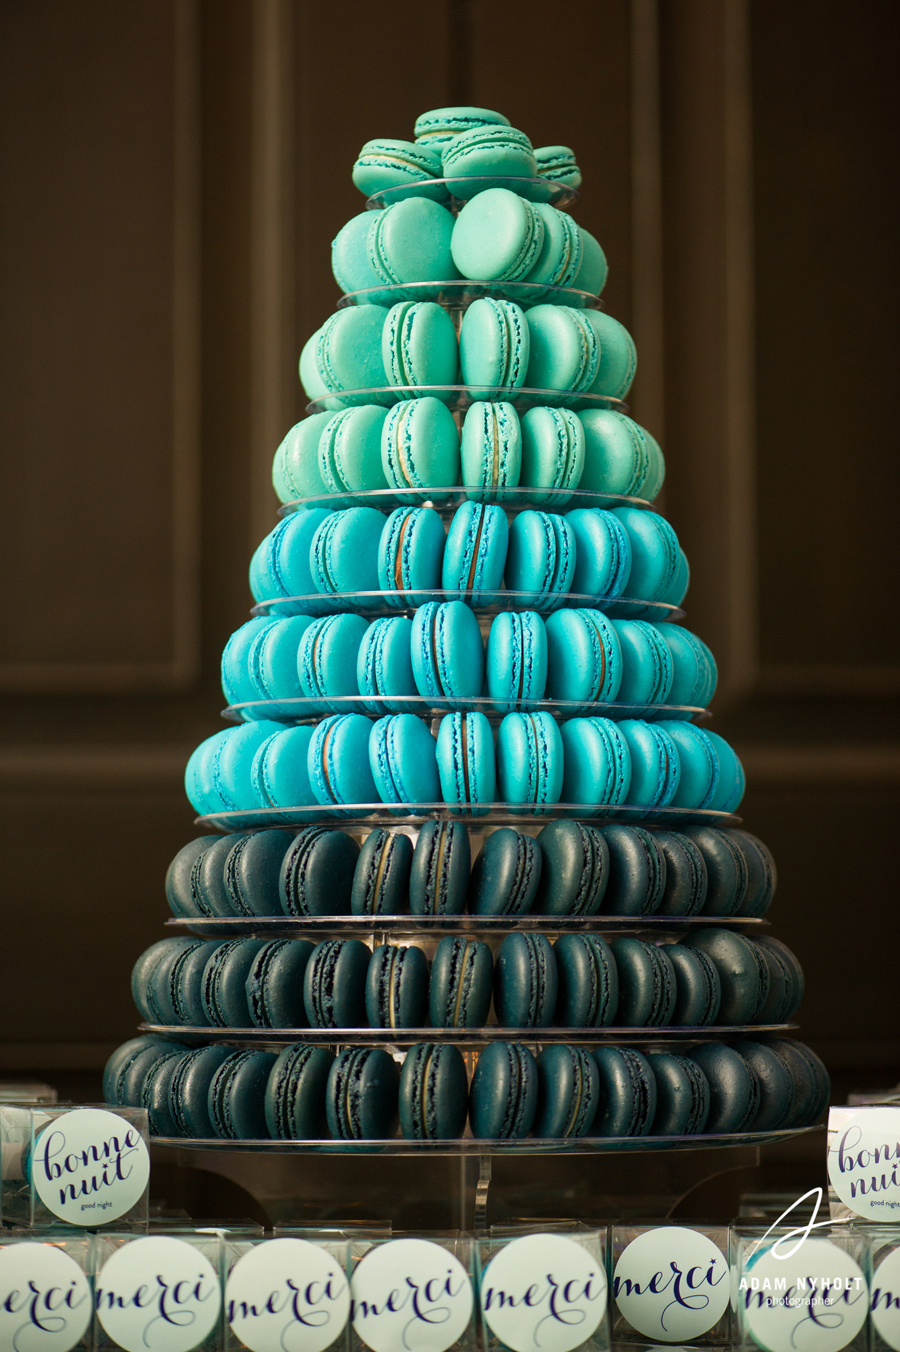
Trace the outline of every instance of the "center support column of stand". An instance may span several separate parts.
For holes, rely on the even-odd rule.
[[[459,1191],[458,1224],[460,1230],[483,1230],[487,1228],[487,1208],[489,1192],[492,1176],[492,1154],[480,1154],[476,1156],[464,1155],[459,1159]],[[470,1191],[472,1195],[471,1208],[469,1201]],[[477,1160],[477,1176],[475,1170]]]

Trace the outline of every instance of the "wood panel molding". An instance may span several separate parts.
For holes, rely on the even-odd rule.
[[[637,421],[648,428],[659,441],[665,442],[664,321],[662,223],[662,175],[660,121],[659,23],[658,0],[631,0],[631,80],[632,268],[632,329],[639,355],[638,377],[634,397],[634,415]]]
[[[0,792],[82,792],[163,790],[182,791],[185,764],[194,746],[180,743],[152,745],[145,744],[79,745],[54,744],[38,746],[0,746]]]

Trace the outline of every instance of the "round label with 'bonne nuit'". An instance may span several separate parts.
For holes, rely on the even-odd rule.
[[[235,1335],[252,1352],[322,1352],[338,1339],[346,1326],[350,1309],[349,1287],[342,1266],[326,1249],[302,1239],[284,1237],[257,1244],[238,1260],[228,1277],[225,1293],[226,1317]]]
[[[600,1325],[606,1312],[607,1284],[603,1266],[585,1246],[565,1236],[552,1234],[532,1234],[511,1241],[492,1258],[482,1275],[481,1302],[484,1320],[498,1339],[514,1352],[570,1352],[589,1339]]]
[[[213,1330],[221,1312],[221,1291],[217,1272],[201,1249],[172,1236],[151,1236],[126,1242],[109,1257],[97,1275],[95,1299],[99,1321],[106,1333],[126,1352],[192,1352]]]
[[[67,1352],[78,1344],[89,1327],[93,1311],[91,1292],[86,1276],[79,1264],[65,1251],[51,1244],[25,1242],[0,1248],[0,1347],[18,1352]]]
[[[876,1267],[872,1278],[870,1307],[872,1323],[883,1341],[896,1352],[900,1352],[900,1248],[894,1248]]]
[[[832,1110],[829,1125],[828,1173],[831,1186],[842,1202],[857,1216],[880,1222],[900,1223],[900,1109],[893,1107],[867,1107],[856,1110],[846,1109]]]
[[[795,1239],[777,1242],[760,1251],[746,1264],[738,1282],[738,1297],[752,1340],[768,1352],[838,1352],[849,1345],[865,1323],[868,1310],[868,1289],[862,1270],[849,1253],[824,1238],[807,1238],[798,1243]]]
[[[143,1196],[149,1180],[150,1160],[146,1142],[136,1126],[117,1114],[103,1109],[82,1108],[55,1115],[36,1136],[30,1162],[31,1179],[40,1201],[53,1214],[67,1223],[91,1228],[106,1224],[127,1214]]]
[[[708,1236],[690,1228],[673,1226],[650,1229],[636,1236],[624,1249],[616,1265],[613,1283],[613,1295],[619,1310],[635,1330],[655,1342],[678,1343],[701,1336],[717,1324],[727,1309],[730,1293],[728,1264],[722,1251]]]
[[[440,1245],[420,1239],[392,1240],[374,1247],[363,1257],[353,1273],[351,1281],[351,1315],[354,1331],[373,1352],[445,1352],[463,1335],[471,1320],[474,1302],[470,1276],[454,1254]]]

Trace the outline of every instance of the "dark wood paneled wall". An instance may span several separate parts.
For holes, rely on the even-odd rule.
[[[348,172],[360,144],[374,135],[409,136],[417,112],[454,100],[499,106],[538,143],[572,142],[586,176],[578,218],[600,237],[612,263],[606,305],[638,338],[635,412],[664,442],[670,472],[664,499],[694,565],[688,622],[714,646],[723,674],[716,726],[739,744],[751,775],[744,820],[773,846],[783,877],[774,919],[809,971],[803,1028],[833,1063],[862,1079],[896,1074],[900,1051],[891,1021],[892,820],[900,791],[897,636],[890,619],[895,571],[890,516],[898,468],[891,419],[897,257],[890,164],[896,152],[897,11],[887,0],[863,0],[849,12],[835,0],[575,0],[566,13],[579,40],[548,48],[545,7],[467,0],[390,4],[390,16],[359,0],[330,8],[300,0],[160,0],[128,7],[101,0],[11,0],[0,10],[0,159],[8,192],[0,221],[3,269],[4,625],[0,645],[0,806],[7,879],[0,1068],[94,1070],[134,1025],[127,978],[134,955],[161,933],[165,863],[192,832],[179,778],[190,746],[216,728],[218,653],[249,604],[245,573],[252,546],[274,518],[268,469],[278,438],[303,409],[295,372],[300,345],[337,299],[327,254],[333,234],[363,205]],[[403,32],[403,78],[398,78],[395,33]]]

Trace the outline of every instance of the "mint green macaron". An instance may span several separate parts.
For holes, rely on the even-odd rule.
[[[524,279],[534,266],[543,244],[544,221],[532,203],[505,188],[491,188],[479,194],[467,203],[457,218],[452,231],[451,250],[455,264],[461,275],[472,279],[501,281]]]
[[[381,441],[381,463],[388,485],[399,489],[456,485],[460,476],[460,438],[452,415],[445,404],[432,396],[402,401],[390,410],[383,426]]]
[[[382,138],[368,141],[360,151],[353,168],[352,179],[355,186],[368,197],[386,191],[391,191],[397,201],[396,189],[405,189],[403,196],[424,196],[436,201],[446,201],[447,191],[443,184],[433,182],[442,178],[441,157],[438,149],[402,140]]]

